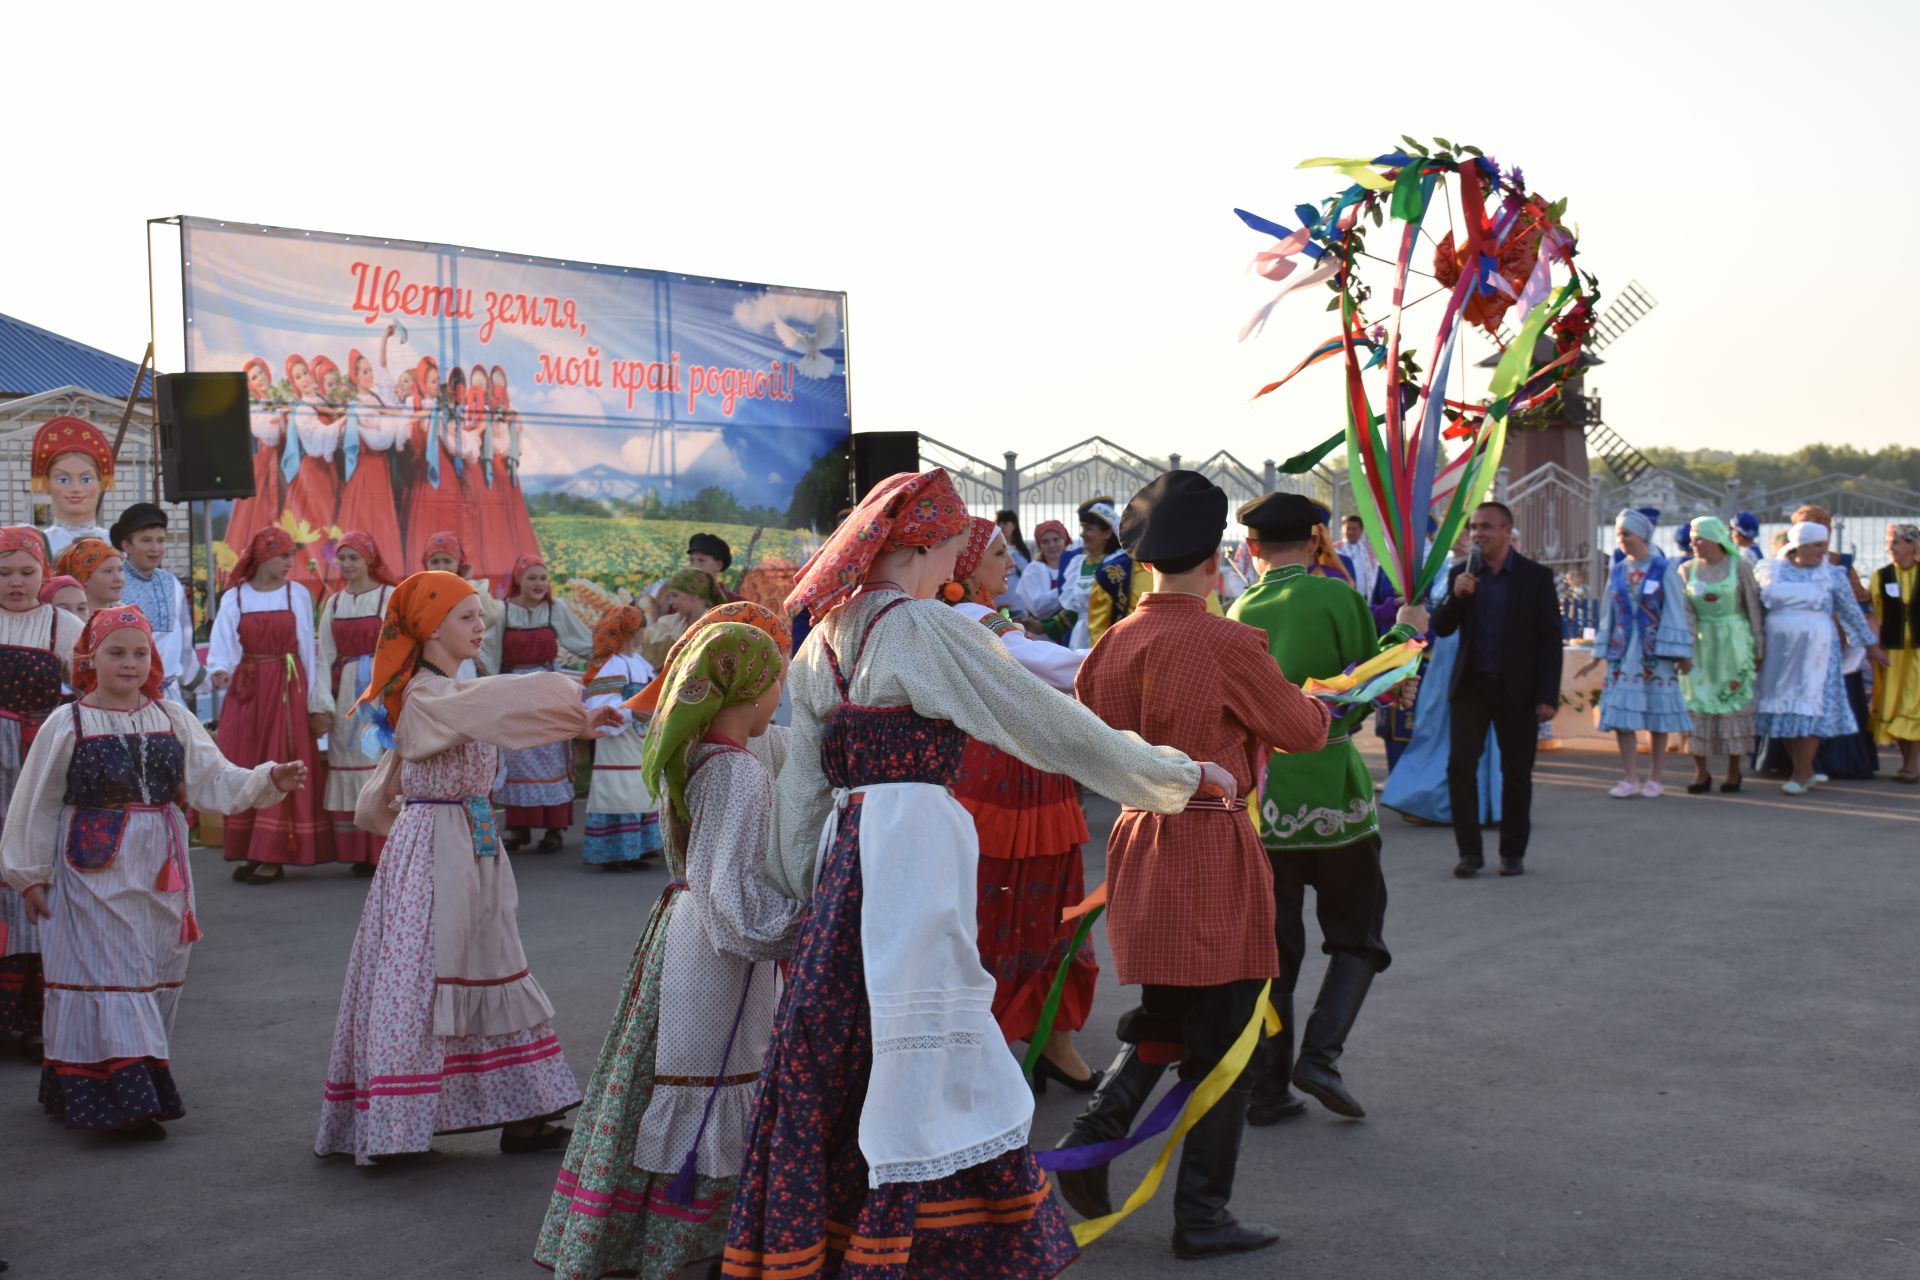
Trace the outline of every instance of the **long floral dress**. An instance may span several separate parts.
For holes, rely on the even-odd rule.
[[[1764,623],[1757,585],[1748,561],[1729,557],[1716,566],[1696,558],[1685,566],[1686,601],[1695,636],[1693,672],[1681,677],[1691,719],[1689,747],[1694,756],[1745,755],[1754,750],[1754,703],[1759,662],[1764,652]]]
[[[761,879],[771,838],[773,773],[752,750],[712,740],[693,747],[687,789],[690,835],[685,853],[669,842],[670,883],[654,907],[628,971],[621,1003],[597,1063],[535,1248],[535,1259],[565,1280],[591,1280],[614,1275],[666,1280],[691,1261],[718,1255],[726,1238],[727,1213],[746,1145],[746,1132],[782,983],[775,960],[785,957],[805,905],[779,895]],[[695,1178],[686,1204],[675,1203],[668,1191],[690,1150],[695,1156]]]
[[[410,684],[395,743],[361,794],[356,821],[387,836],[350,955],[326,1078],[316,1154],[350,1153],[362,1165],[380,1155],[427,1150],[435,1133],[467,1132],[560,1113],[580,1101],[580,1092],[551,1025],[552,1004],[530,971],[517,928],[517,890],[509,857],[496,839],[489,797],[500,747],[522,747],[581,734],[589,723],[575,683],[558,673],[457,682],[423,669]]]
[[[1687,619],[1684,584],[1664,556],[1645,561],[1623,560],[1614,566],[1610,588],[1603,601],[1595,651],[1608,657],[1608,670],[1600,705],[1599,730],[1687,733],[1692,723],[1676,665],[1679,658],[1692,656],[1693,634]],[[1658,617],[1645,617],[1648,611],[1656,609]]]

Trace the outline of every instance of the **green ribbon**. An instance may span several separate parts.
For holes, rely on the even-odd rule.
[[[1105,906],[1096,906],[1082,916],[1056,974],[1042,1009],[1022,1065],[1023,1073],[1030,1083],[1035,1068],[1042,1055],[1058,1015],[1071,965],[1088,936],[1095,922],[1104,912]]]

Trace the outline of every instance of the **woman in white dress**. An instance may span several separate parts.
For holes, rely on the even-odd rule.
[[[1764,665],[1760,669],[1754,721],[1759,734],[1785,741],[1793,772],[1781,790],[1790,795],[1803,795],[1815,787],[1814,763],[1821,739],[1855,733],[1859,727],[1843,688],[1837,651],[1842,633],[1852,645],[1865,647],[1872,637],[1846,576],[1826,563],[1830,535],[1826,526],[1806,520],[1789,528],[1787,554],[1760,562],[1754,569],[1765,611]]]
[[[304,785],[307,770],[301,762],[264,762],[249,770],[228,763],[191,712],[160,697],[163,674],[144,615],[130,605],[95,612],[74,655],[76,701],[54,714],[33,741],[0,841],[5,876],[41,929],[46,982],[45,1053],[39,1097],[45,1110],[74,1129],[111,1130],[143,1141],[165,1138],[164,1122],[186,1114],[169,1066],[171,1031],[192,945],[199,937],[181,799],[199,809],[224,813],[271,804]]]
[[[584,861],[608,871],[635,870],[662,851],[658,804],[647,785],[641,765],[649,722],[624,707],[654,679],[655,668],[639,651],[646,624],[645,615],[635,606],[621,605],[608,610],[594,629],[593,661],[584,679],[584,694],[588,707],[619,707],[624,722],[596,742],[585,826]]]
[[[353,866],[356,875],[371,876],[379,857],[381,838],[354,826],[354,813],[361,789],[372,774],[379,753],[367,751],[363,725],[357,723],[352,712],[367,687],[387,605],[396,582],[373,538],[361,529],[343,533],[334,560],[343,585],[325,599],[317,627],[317,662],[310,700],[311,711],[327,717],[327,775],[323,806],[332,824],[335,857]]]

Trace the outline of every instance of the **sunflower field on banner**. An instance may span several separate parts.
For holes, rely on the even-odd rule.
[[[1430,146],[1403,134],[1402,146],[1368,158],[1321,157],[1301,162],[1301,170],[1329,170],[1346,180],[1332,195],[1293,208],[1290,225],[1240,208],[1234,211],[1248,227],[1272,239],[1248,268],[1280,288],[1241,328],[1242,341],[1260,332],[1278,304],[1325,290],[1339,326],[1280,377],[1256,390],[1255,399],[1274,393],[1310,366],[1338,358],[1344,363],[1345,429],[1288,459],[1281,471],[1301,473],[1343,446],[1357,506],[1375,556],[1401,599],[1422,600],[1471,510],[1489,493],[1513,415],[1552,402],[1578,364],[1599,294],[1597,279],[1577,268],[1578,236],[1565,221],[1566,199],[1551,201],[1529,190],[1519,166],[1504,169],[1476,148],[1435,137]],[[1501,352],[1484,397],[1448,399],[1448,380],[1464,369],[1459,340],[1468,324],[1493,337]],[[1426,369],[1402,332],[1429,300],[1440,310]],[[1367,250],[1370,227],[1391,238],[1386,254]],[[1550,333],[1551,349],[1535,353]]]

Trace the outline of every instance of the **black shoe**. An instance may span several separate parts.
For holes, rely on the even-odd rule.
[[[1103,1074],[1095,1069],[1085,1078],[1073,1078],[1043,1054],[1035,1064],[1032,1086],[1034,1094],[1044,1094],[1049,1081],[1057,1081],[1076,1093],[1092,1093],[1098,1088]]]
[[[515,853],[524,848],[531,840],[530,830],[523,828],[506,828],[502,837],[502,845],[508,853]]]
[[[502,1130],[500,1148],[503,1154],[524,1154],[555,1150],[564,1147],[570,1139],[572,1132],[568,1127],[553,1125],[544,1125],[532,1135],[516,1136]]]
[[[352,863],[352,874],[357,877],[364,878],[371,878],[376,874],[377,868],[376,864],[368,862]]]
[[[561,831],[554,829],[548,829],[536,848],[536,853],[547,854],[558,851],[564,844],[564,835]]]
[[[1271,1227],[1239,1221],[1228,1211],[1251,1091],[1244,1082],[1225,1093],[1187,1135],[1182,1146],[1173,1204],[1175,1224],[1172,1243],[1177,1258],[1197,1259],[1258,1250],[1277,1244],[1281,1236]]]
[[[1294,1004],[1292,994],[1274,997],[1273,1002],[1281,1021],[1281,1032],[1263,1042],[1249,1072],[1252,1078],[1252,1094],[1246,1122],[1251,1126],[1266,1127],[1305,1113],[1306,1102],[1291,1092],[1289,1085],[1295,1046]]]
[[[1454,878],[1470,878],[1477,874],[1484,866],[1484,859],[1480,857],[1468,857],[1462,856],[1456,864],[1453,870]]]
[[[1710,778],[1689,783],[1685,789],[1688,794],[1703,794],[1709,792],[1712,788],[1713,784]]]
[[[1141,1061],[1135,1046],[1127,1044],[1104,1073],[1087,1106],[1075,1120],[1068,1134],[1056,1145],[1059,1150],[1124,1138],[1166,1068]],[[1067,1204],[1084,1218],[1104,1217],[1114,1211],[1108,1188],[1108,1167],[1103,1164],[1084,1170],[1056,1170],[1053,1175]]]
[[[1523,859],[1516,857],[1502,857],[1501,864],[1498,874],[1502,876],[1516,876],[1524,874]]]
[[[1376,973],[1370,961],[1352,953],[1340,952],[1331,958],[1313,1011],[1302,1034],[1300,1057],[1292,1075],[1292,1084],[1339,1115],[1357,1119],[1365,1117],[1365,1110],[1349,1091],[1335,1065]]]

